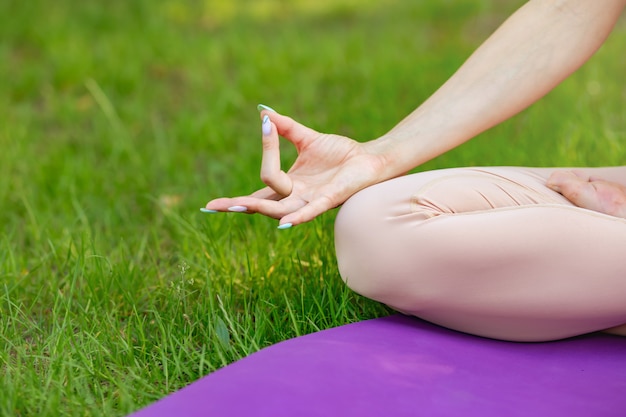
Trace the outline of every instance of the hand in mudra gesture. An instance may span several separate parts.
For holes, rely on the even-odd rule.
[[[371,147],[343,136],[320,133],[274,111],[264,108],[261,113],[263,151],[260,178],[267,186],[249,195],[232,198],[220,198],[210,201],[202,211],[258,213],[280,220],[280,228],[286,228],[309,221],[326,211],[338,206],[359,190],[383,180],[380,176],[384,164],[381,157],[371,151]],[[291,142],[296,148],[298,155],[296,160],[288,172],[281,171],[280,163],[279,135]]]

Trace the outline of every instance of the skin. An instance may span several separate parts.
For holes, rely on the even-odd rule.
[[[415,167],[459,145],[519,112],[546,94],[590,58],[606,39],[626,4],[626,0],[605,0],[598,2],[587,0],[531,0],[517,11],[480,46],[449,80],[445,83],[425,102],[382,137],[363,143],[339,135],[319,133],[282,114],[266,109],[261,112],[261,118],[269,117],[262,138],[263,150],[261,178],[267,186],[247,196],[215,199],[206,204],[206,210],[258,213],[280,220],[281,228],[308,222],[324,212],[340,205],[361,189],[404,174]],[[594,178],[584,178],[573,172],[556,173],[547,184],[579,206],[618,216],[625,216],[626,190],[620,185]],[[288,140],[296,147],[299,156],[287,173],[280,169],[279,135]]]
[[[623,185],[598,178],[590,177],[579,171],[562,171],[554,173],[548,180],[547,185],[552,189],[560,193],[577,206],[617,217],[626,218],[626,189]]]

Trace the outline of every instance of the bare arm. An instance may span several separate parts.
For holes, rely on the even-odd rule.
[[[521,111],[547,93],[583,64],[602,44],[612,29],[626,3],[624,0],[531,0],[510,17],[462,66],[443,86],[418,108],[384,136],[369,143],[374,152],[384,155],[386,171],[382,176],[389,178],[399,175],[453,148]]]
[[[206,204],[205,211],[232,211],[263,214],[280,220],[281,229],[309,221],[324,212],[341,204],[361,189],[400,175],[466,141],[519,112],[543,96],[584,63],[604,42],[626,4],[626,0],[530,0],[505,22],[461,67],[447,82],[419,107],[385,135],[369,142],[360,143],[346,137],[320,133],[270,109],[262,109],[263,129],[263,160],[260,177],[267,186],[247,196],[215,199]],[[298,157],[287,173],[280,170],[279,136],[283,136],[297,147]]]

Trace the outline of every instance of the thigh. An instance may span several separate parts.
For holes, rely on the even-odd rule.
[[[578,208],[545,186],[545,180],[552,171],[547,169],[506,168],[473,168],[435,171],[407,176],[371,187],[357,194],[346,203],[338,215],[336,225],[336,244],[339,267],[343,278],[356,291],[403,311],[452,328],[491,337],[521,340],[542,340],[560,338],[619,325],[626,321],[626,264],[623,260],[623,251],[626,246],[626,220]],[[608,169],[600,173],[618,176],[618,170]]]

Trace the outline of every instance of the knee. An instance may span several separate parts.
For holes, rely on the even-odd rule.
[[[346,285],[354,291],[366,297],[376,299],[376,294],[382,287],[381,279],[383,275],[378,270],[378,265],[384,261],[380,258],[386,257],[384,252],[377,247],[379,242],[376,236],[379,231],[384,220],[381,214],[377,212],[376,205],[369,194],[373,192],[369,189],[365,189],[356,194],[346,201],[340,209],[335,222],[335,247],[339,272]]]
[[[384,203],[375,189],[366,189],[352,196],[341,208],[335,221],[335,245],[339,272],[346,285],[355,292],[366,297],[398,308],[407,302],[407,286],[419,288],[418,278],[422,275],[414,276],[408,269],[414,269],[416,264],[423,264],[418,258],[420,251],[412,251],[409,257],[398,233],[403,226],[395,214],[390,212],[389,205]],[[410,302],[413,306],[426,304],[426,292],[413,291]]]

